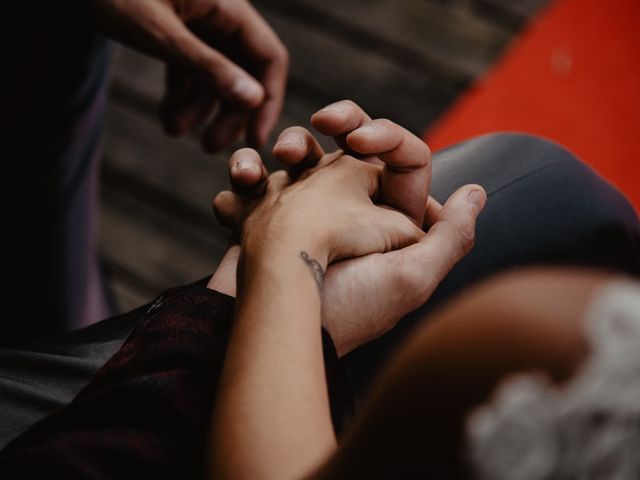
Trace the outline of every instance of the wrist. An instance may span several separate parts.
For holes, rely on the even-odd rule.
[[[257,245],[247,242],[243,247],[238,273],[239,290],[246,292],[259,285],[272,289],[279,287],[284,289],[290,293],[305,290],[310,287],[320,293],[327,264],[327,255],[325,251],[310,242],[300,241],[288,237],[276,242],[264,241]]]
[[[243,240],[242,250],[244,254],[244,259],[248,266],[255,266],[273,264],[282,264],[294,260],[299,261],[309,259],[315,261],[322,270],[326,271],[330,253],[326,242],[317,236],[299,233],[292,233],[284,230],[278,233],[264,232],[258,235],[247,235]]]

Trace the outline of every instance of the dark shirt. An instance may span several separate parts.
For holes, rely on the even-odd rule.
[[[115,478],[202,478],[211,413],[222,368],[233,315],[234,298],[194,285],[170,290],[161,295],[150,307],[141,323],[131,334],[120,349],[98,372],[95,377],[77,396],[72,403],[38,423],[8,445],[0,454],[0,478]],[[339,431],[350,407],[342,369],[329,336],[323,330],[322,334],[328,385],[335,428]]]

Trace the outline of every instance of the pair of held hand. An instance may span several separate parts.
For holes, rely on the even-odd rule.
[[[230,172],[235,194],[224,194],[216,203],[218,213],[225,223],[239,225],[246,216],[244,232],[262,232],[262,248],[288,235],[315,234],[308,244],[332,241],[326,261],[346,258],[327,269],[323,284],[323,321],[341,355],[385,332],[395,324],[400,317],[425,302],[440,281],[472,245],[475,220],[487,197],[479,186],[464,186],[442,206],[432,200],[427,202],[430,177],[430,154],[424,143],[396,125],[383,120],[373,121],[353,104],[341,102],[319,112],[311,119],[316,130],[333,137],[345,153],[356,153],[365,161],[356,163],[337,154],[325,155],[310,133],[295,127],[283,132],[273,154],[289,168],[289,177],[281,172],[268,177],[256,152],[242,149],[232,157]],[[246,132],[248,144],[262,146],[278,119],[283,104],[289,57],[284,45],[247,0],[95,0],[95,16],[102,30],[117,40],[167,61],[167,88],[160,112],[166,131],[177,135],[206,122],[202,140],[204,148],[213,151],[224,147]],[[237,247],[229,252],[212,281],[212,286],[227,293],[235,293],[235,275],[238,252]],[[272,209],[263,206],[273,204],[283,207],[284,211],[295,213],[268,239]],[[424,221],[432,227],[426,235],[418,228]],[[375,208],[369,197],[386,210]],[[257,211],[253,218],[249,214],[253,207]]]
[[[322,322],[334,341],[340,356],[390,330],[401,317],[423,304],[451,269],[472,247],[477,217],[486,202],[486,194],[479,185],[465,185],[453,194],[443,206],[429,196],[431,157],[428,147],[418,138],[398,125],[383,119],[373,120],[353,102],[343,101],[328,106],[312,116],[311,123],[318,132],[333,137],[341,150],[326,155],[310,132],[301,127],[291,127],[281,133],[272,153],[287,169],[269,175],[255,149],[240,149],[228,161],[233,191],[222,192],[214,200],[214,210],[222,224],[239,232],[244,256],[254,259],[278,250],[285,241],[294,238],[326,273],[322,282]],[[209,283],[209,287],[234,296],[240,246],[231,247]],[[425,223],[430,227],[426,234],[420,227]]]

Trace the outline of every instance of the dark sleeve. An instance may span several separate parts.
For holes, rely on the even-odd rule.
[[[189,286],[171,290],[165,293],[151,306],[140,325],[132,332],[119,351],[99,370],[94,379],[78,395],[71,404],[40,422],[8,445],[0,454],[0,478],[39,478],[36,476],[59,478],[195,478],[201,476],[209,416],[222,365],[234,304],[232,298],[199,286]]]
[[[329,397],[330,401],[331,415],[336,436],[340,436],[352,423],[355,412],[355,397],[351,390],[345,370],[343,361],[339,359],[333,342],[326,329],[321,329],[326,378]]]
[[[234,299],[201,286],[193,285],[170,290],[163,294],[152,304],[141,323],[130,335],[121,348],[98,372],[93,380],[78,395],[71,404],[40,422],[8,445],[0,454],[0,478],[28,478],[38,475],[92,478],[201,478],[210,423],[210,415],[219,380],[233,315]],[[323,344],[334,425],[340,425],[346,399],[341,366],[329,336],[323,332]]]

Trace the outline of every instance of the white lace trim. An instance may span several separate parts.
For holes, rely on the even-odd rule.
[[[499,386],[492,403],[475,410],[467,422],[467,437],[471,461],[478,479],[495,480],[558,480],[562,479],[597,480],[640,480],[640,286],[629,282],[613,282],[598,292],[585,318],[585,326],[592,351],[590,357],[569,384],[562,388],[553,387],[545,376],[538,374],[521,374],[505,379]]]

